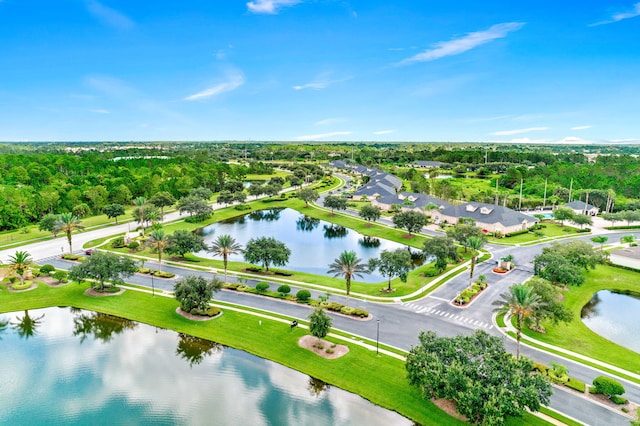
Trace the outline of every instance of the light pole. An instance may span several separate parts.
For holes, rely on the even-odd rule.
[[[379,337],[380,321],[381,320],[377,319],[377,328],[376,345],[376,355],[379,355]]]
[[[154,280],[154,276],[155,275],[151,274],[152,293],[152,297],[156,296],[155,295]]]

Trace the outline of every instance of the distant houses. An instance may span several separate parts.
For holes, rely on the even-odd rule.
[[[424,212],[429,215],[438,223],[457,224],[461,218],[472,219],[476,225],[487,232],[507,234],[528,229],[540,221],[537,218],[505,207],[482,203],[472,202],[455,205],[428,195],[409,192],[401,192],[402,182],[399,178],[376,168],[370,168],[360,165],[349,164],[337,159],[328,165],[337,169],[349,170],[369,177],[369,181],[353,193],[353,199],[357,200],[366,198],[371,201],[371,204],[385,210],[389,210],[395,206],[404,211],[413,210]]]
[[[440,168],[442,164],[442,162],[436,161],[427,161],[417,160],[410,164],[409,165],[409,166],[417,168]]]
[[[599,208],[590,204],[588,204],[582,201],[571,201],[573,202],[566,203],[565,206],[571,208],[575,214],[580,214],[592,216],[596,216],[599,212]]]

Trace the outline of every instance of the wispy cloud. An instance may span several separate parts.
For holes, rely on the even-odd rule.
[[[98,114],[110,114],[110,111],[105,109],[91,109],[88,111]]]
[[[468,33],[464,36],[447,41],[435,43],[433,47],[411,57],[403,60],[397,65],[406,65],[421,62],[431,61],[445,57],[460,54],[490,42],[494,40],[506,37],[511,32],[516,31],[523,27],[526,23],[518,22],[509,22],[493,25],[487,30]]]
[[[517,129],[509,130],[497,131],[492,133],[492,135],[497,136],[505,136],[514,135],[532,132],[537,131],[542,131],[549,130],[549,128],[547,127],[533,127],[531,128]]]
[[[96,18],[105,24],[117,29],[126,30],[133,28],[135,24],[129,17],[114,9],[106,6],[95,0],[89,0],[86,4],[89,12]]]
[[[640,2],[638,2],[633,5],[632,9],[625,12],[616,13],[612,15],[609,19],[591,24],[589,26],[596,26],[614,23],[627,19],[633,18],[639,16],[640,16]]]
[[[331,73],[326,72],[320,74],[312,81],[308,83],[300,85],[293,86],[293,90],[297,90],[312,89],[317,90],[324,89],[328,87],[333,84],[338,83],[349,80],[351,78],[335,79],[330,79]]]
[[[339,117],[336,117],[332,118],[328,118],[321,120],[318,121],[314,123],[317,126],[323,126],[336,124],[343,123],[347,121],[345,118]]]
[[[249,12],[256,14],[277,14],[280,8],[294,5],[302,2],[302,0],[258,0],[252,1],[246,3]]]
[[[373,134],[378,135],[384,135],[393,133],[396,131],[393,129],[388,129],[390,130],[386,130],[374,131]]]
[[[184,98],[184,100],[188,101],[192,101],[204,99],[212,97],[227,92],[232,91],[243,85],[245,81],[244,77],[241,73],[237,72],[228,76],[228,80],[191,95]]]
[[[593,127],[590,125],[583,125],[585,126],[580,126],[572,127],[571,130],[583,130],[588,129]]]
[[[335,132],[331,132],[319,134],[298,136],[298,137],[292,138],[297,141],[306,141],[331,138],[336,136],[340,136],[349,135],[353,133],[349,131],[337,131]]]

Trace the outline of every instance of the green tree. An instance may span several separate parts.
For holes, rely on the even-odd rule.
[[[105,215],[109,218],[115,218],[116,222],[117,225],[118,222],[118,217],[125,214],[125,207],[121,204],[114,203],[105,207],[104,210]]]
[[[596,394],[597,393],[604,394],[610,398],[624,394],[625,390],[623,386],[617,380],[610,378],[606,376],[599,376],[593,379],[594,390]]]
[[[510,314],[516,316],[516,338],[517,346],[516,357],[519,358],[520,354],[520,344],[522,329],[525,320],[533,315],[542,303],[539,295],[535,293],[532,287],[522,284],[515,284],[509,287],[509,291],[501,294],[499,300],[493,302],[493,306],[498,306],[495,311],[502,314]]]
[[[474,272],[478,254],[477,251],[482,249],[485,241],[484,238],[476,236],[471,236],[467,239],[466,244],[471,251],[470,274],[470,285],[472,284]]]
[[[573,320],[573,313],[561,301],[562,294],[560,290],[545,279],[533,276],[525,284],[533,288],[533,292],[539,296],[540,303],[535,307],[533,315],[529,318],[534,322],[529,327],[539,332],[543,332],[544,328],[540,325],[541,321],[548,320],[555,324],[561,322],[568,323]]]
[[[567,220],[571,220],[574,218],[575,214],[573,210],[571,208],[567,207],[557,207],[553,212],[554,217],[555,219],[560,221],[562,227],[563,225],[564,227],[564,221]]]
[[[458,243],[463,246],[465,254],[469,248],[468,242],[470,237],[474,237],[481,238],[486,243],[486,237],[482,231],[482,229],[472,224],[459,223],[454,226],[447,229],[446,232],[447,237],[454,239]]]
[[[63,213],[59,215],[55,228],[58,232],[62,232],[66,235],[69,246],[69,253],[72,253],[72,233],[77,230],[84,229],[84,226],[82,226],[80,221],[77,217],[70,213]]]
[[[545,252],[543,248],[543,252],[535,256],[534,261],[534,273],[540,277],[547,280],[556,285],[582,285],[585,279],[581,268],[570,261],[559,253],[551,251]]]
[[[156,193],[149,199],[149,203],[160,209],[161,216],[164,216],[164,208],[172,206],[177,202],[176,198],[170,193],[166,191],[162,191],[157,193]]]
[[[634,243],[635,239],[635,236],[633,235],[625,235],[627,236],[623,236],[620,238],[620,242],[624,244],[630,244]]]
[[[194,253],[208,249],[202,237],[186,230],[176,230],[168,239],[168,243],[165,249],[165,252],[171,255],[178,255],[183,258],[184,258],[187,253]]]
[[[180,304],[182,310],[189,313],[204,312],[208,309],[210,299],[213,297],[213,293],[218,292],[222,287],[222,282],[215,278],[209,281],[200,276],[190,275],[178,280],[174,285],[174,294],[176,299]]]
[[[244,252],[244,258],[247,262],[255,264],[261,264],[269,272],[269,265],[279,266],[283,266],[288,263],[291,251],[284,243],[279,241],[272,237],[260,237],[250,239],[247,243]]]
[[[593,221],[591,217],[587,215],[579,214],[578,215],[574,215],[574,216],[571,220],[576,224],[580,226],[580,229],[583,229],[584,225],[592,225]]]
[[[225,282],[227,282],[227,273],[228,259],[229,255],[237,254],[242,251],[242,246],[230,235],[225,234],[223,235],[219,235],[208,250],[214,254],[214,256],[218,256],[222,257],[223,261],[225,276]]]
[[[138,197],[134,199],[134,208],[132,214],[133,218],[137,221],[142,229],[144,235],[144,230],[143,226],[144,222],[144,212],[145,214],[144,208],[147,203],[147,199],[144,197]]]
[[[189,195],[190,196],[183,197],[178,200],[177,206],[180,213],[188,213],[194,220],[199,221],[205,220],[207,218],[212,214],[212,209],[207,203],[207,202],[200,198],[195,196]]]
[[[322,308],[318,307],[309,315],[309,329],[311,334],[318,339],[323,339],[329,333],[332,323],[332,319],[326,314]]]
[[[297,193],[297,197],[305,201],[306,208],[307,206],[308,208],[309,202],[315,202],[319,197],[319,195],[317,191],[311,188],[303,188],[305,189],[300,189]]]
[[[220,204],[229,205],[233,203],[234,201],[234,196],[230,191],[224,190],[219,192],[216,203]]]
[[[347,209],[347,201],[344,197],[338,196],[330,195],[324,198],[324,207],[331,209],[331,214],[334,214],[335,209],[340,211]]]
[[[591,240],[593,243],[600,244],[600,251],[603,252],[603,245],[608,241],[608,237],[604,236],[594,236],[596,237],[592,237]]]
[[[74,205],[72,209],[72,214],[75,216],[80,218],[88,216],[91,211],[90,207],[85,203],[81,203]]]
[[[398,213],[393,216],[393,222],[395,226],[401,228],[406,229],[409,235],[420,231],[427,223],[426,217],[423,213],[416,211],[411,210],[407,211]]]
[[[24,285],[24,274],[28,269],[32,265],[33,261],[30,254],[25,251],[16,251],[14,255],[9,255],[9,264],[11,269],[17,273],[20,279],[22,285]]]
[[[507,354],[501,338],[490,336],[484,331],[479,330],[469,336],[460,336],[449,338],[439,337],[433,332],[420,332],[419,345],[412,347],[406,361],[407,376],[410,384],[417,387],[426,399],[443,398],[455,401],[457,411],[468,418],[472,424],[493,425],[504,424],[508,416],[520,417],[528,410],[536,412],[542,405],[548,404],[552,391],[551,385],[538,373],[531,374],[533,363],[525,357],[516,359]]]
[[[58,231],[56,227],[59,217],[58,215],[49,213],[42,218],[39,223],[39,231],[46,231],[54,233],[54,237],[58,237],[57,236]]]
[[[153,249],[156,253],[158,257],[158,261],[161,266],[162,262],[162,256],[165,250],[169,243],[169,238],[165,231],[161,229],[156,229],[151,232],[149,238],[146,242],[147,245]]]
[[[351,282],[353,277],[363,277],[363,275],[369,272],[365,263],[364,264],[360,258],[358,258],[355,251],[350,251],[344,250],[329,266],[328,274],[333,274],[334,277],[343,276],[345,279],[347,296],[350,296]]]
[[[439,271],[443,271],[446,267],[449,260],[457,262],[460,258],[453,240],[448,237],[435,237],[428,240],[424,243],[423,252],[426,257],[435,257],[435,266]]]
[[[369,222],[374,222],[378,220],[381,216],[381,210],[377,206],[367,205],[363,205],[359,212],[359,216]]]
[[[124,279],[133,275],[137,270],[137,265],[133,260],[127,257],[119,256],[113,253],[103,252],[96,252],[85,261],[72,267],[69,272],[69,278],[74,281],[79,282],[89,279],[94,280],[92,286],[99,291],[104,291],[106,282],[110,281],[109,286],[116,286],[124,283]]]
[[[391,292],[391,281],[393,277],[399,277],[402,282],[406,282],[408,273],[413,269],[411,255],[408,249],[400,248],[392,251],[386,250],[382,251],[379,258],[373,258],[368,261],[368,269],[371,271],[378,269],[381,275],[387,277],[388,281],[388,291]]]

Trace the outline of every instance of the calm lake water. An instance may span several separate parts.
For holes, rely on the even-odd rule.
[[[640,322],[640,298],[627,295],[614,293],[610,291],[599,291],[593,297],[588,304],[583,307],[581,314],[582,320],[584,324],[596,333],[620,345],[640,353],[640,328],[637,326]]]
[[[201,230],[208,246],[221,234],[230,234],[243,246],[252,238],[264,236],[273,237],[285,243],[291,250],[290,262],[283,268],[292,270],[326,276],[329,264],[344,250],[353,250],[365,263],[371,258],[378,257],[382,250],[392,250],[406,246],[390,241],[364,236],[352,230],[306,216],[292,209],[276,209],[254,212],[243,216],[209,225]],[[385,281],[385,278],[375,272],[354,280],[371,283]],[[228,258],[234,261],[244,261],[242,253]],[[199,257],[215,258],[212,253],[198,252]]]
[[[327,385],[310,377],[275,363],[207,341],[111,316],[66,308],[49,308],[9,314],[0,314],[0,424],[15,425],[85,424],[134,425],[182,424],[187,425],[411,425],[410,421],[396,413],[381,408],[356,395]]]

